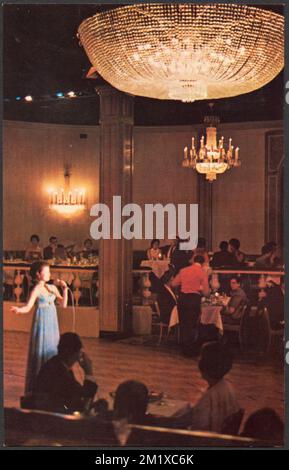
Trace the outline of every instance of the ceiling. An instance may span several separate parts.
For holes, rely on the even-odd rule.
[[[86,79],[85,76],[90,64],[83,48],[78,45],[77,29],[82,20],[101,10],[115,8],[119,5],[64,5],[48,4],[22,5],[13,4],[4,6],[3,23],[4,81],[3,85],[4,99],[4,119],[41,122],[92,125],[99,124],[99,101],[94,89],[95,81]],[[215,101],[215,110],[220,116],[222,122],[232,122],[283,119],[283,72],[267,85],[254,92],[232,98]],[[179,125],[200,123],[208,110],[208,101],[200,101],[189,103],[135,97],[135,125]],[[71,90],[81,91],[83,96],[73,99],[59,99],[51,98],[56,92],[67,92]],[[15,100],[16,96],[24,96],[31,95],[36,99],[31,103]],[[282,6],[261,6],[260,7],[282,13]]]

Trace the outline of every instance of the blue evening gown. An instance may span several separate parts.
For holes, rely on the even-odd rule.
[[[59,330],[57,313],[55,305],[55,301],[56,297],[54,293],[47,292],[47,294],[40,294],[37,300],[37,307],[36,307],[32,323],[30,341],[26,374],[25,387],[25,394],[33,391],[38,373],[42,365],[50,358],[57,354],[57,348],[59,341]]]

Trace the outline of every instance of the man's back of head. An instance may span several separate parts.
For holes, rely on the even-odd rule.
[[[83,346],[80,338],[76,333],[70,332],[66,332],[60,336],[60,340],[58,346],[58,354],[61,356],[66,356],[73,355],[77,353],[81,350]]]
[[[196,255],[193,259],[194,264],[200,264],[202,266],[204,264],[205,260],[205,258],[201,255]]]

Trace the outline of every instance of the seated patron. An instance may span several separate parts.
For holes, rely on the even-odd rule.
[[[206,249],[206,242],[205,238],[201,237],[198,239],[198,243],[196,248],[194,251],[194,255],[197,256],[199,255],[203,257],[204,259],[204,264],[208,265],[209,263],[209,257],[208,253]]]
[[[52,235],[49,239],[49,245],[44,248],[44,260],[56,258],[55,257],[55,252],[58,244],[57,237],[53,236]]]
[[[97,253],[95,249],[93,247],[93,243],[91,239],[86,239],[84,242],[84,247],[80,254],[81,254],[82,257],[87,258],[92,257],[90,256],[95,256]]]
[[[230,283],[230,289],[231,287],[230,295],[230,299],[226,307],[222,311],[222,319],[224,323],[239,323],[242,314],[242,310],[244,306],[247,302],[247,297],[245,291],[241,287],[240,278],[236,276],[231,278]]]
[[[268,276],[266,280],[267,285],[266,289],[259,292],[259,298],[258,307],[264,308],[268,308],[269,319],[271,327],[274,331],[282,328],[284,323],[284,294],[280,284],[281,284],[280,278],[277,276]]]
[[[66,247],[58,242],[57,237],[53,236],[52,235],[49,239],[49,244],[48,246],[44,248],[44,255],[45,259],[50,259],[67,260],[69,256],[68,252],[71,247]]]
[[[155,424],[152,416],[146,414],[149,401],[149,393],[147,387],[142,383],[134,380],[130,380],[120,384],[117,389],[114,401],[113,416],[113,426],[120,445],[124,445],[128,446],[133,445],[144,445],[144,443],[140,441],[138,430],[131,430],[129,426],[130,424],[151,425]]]
[[[40,260],[43,259],[43,250],[39,243],[40,243],[40,239],[38,235],[37,234],[33,234],[30,238],[30,245],[26,248],[25,253],[25,260],[30,261]]]
[[[56,259],[64,261],[68,259],[68,254],[64,245],[60,244],[58,244],[55,251],[55,257]]]
[[[245,423],[241,436],[264,441],[281,444],[284,439],[284,424],[283,422],[276,412],[276,411],[271,408],[263,408],[254,412],[250,415]]]
[[[147,251],[147,259],[150,260],[161,260],[163,257],[162,250],[161,252],[160,245],[160,240],[156,239],[155,239],[153,240],[152,241],[150,247]]]
[[[276,243],[277,242],[271,241],[267,243],[267,245],[270,249],[271,248],[272,253],[271,260],[271,266],[281,266],[283,263],[282,257],[280,256],[278,247]]]
[[[173,272],[169,271],[164,274],[165,275],[161,278],[162,282],[158,289],[157,298],[160,311],[160,321],[166,325],[169,325],[171,316],[173,309],[177,309],[177,299],[175,294],[172,288],[173,276]]]
[[[233,255],[232,260],[232,266],[243,266],[245,263],[245,254],[241,251],[240,250],[240,241],[237,239],[233,238],[229,240],[229,252]]]
[[[34,390],[36,405],[39,400],[37,407],[48,411],[64,413],[72,413],[75,411],[84,411],[89,407],[95,395],[97,388],[93,375],[92,362],[84,351],[82,343],[78,335],[74,333],[68,332],[61,335],[58,347],[58,354],[47,361],[41,368],[37,377],[35,390]],[[83,386],[75,379],[72,368],[77,362],[83,369],[85,376]]]
[[[222,241],[219,246],[220,250],[220,251],[214,253],[210,265],[214,268],[219,267],[217,268],[225,267],[229,267],[233,265],[235,261],[234,257],[233,259],[233,254],[228,251],[228,242],[226,241]]]
[[[260,269],[274,266],[273,253],[273,247],[268,244],[267,244],[262,247],[261,254],[256,260],[255,265],[256,268],[260,268]]]
[[[191,422],[190,429],[216,432],[221,434],[224,423],[229,417],[238,412],[240,408],[233,389],[224,377],[232,368],[233,361],[231,352],[221,342],[211,342],[203,345],[199,362],[199,369],[203,378],[208,384],[208,388],[200,399],[193,408],[191,414]]]

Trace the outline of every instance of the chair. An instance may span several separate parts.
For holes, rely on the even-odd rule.
[[[223,423],[221,432],[222,434],[233,435],[238,435],[244,414],[244,409],[241,408],[240,410],[227,417]]]
[[[171,330],[171,327],[167,324],[163,322],[159,321],[161,322],[155,323],[155,325],[159,326],[159,334],[158,345],[160,345],[162,341],[162,339],[164,335],[164,331],[167,330],[166,333],[166,339],[168,338]],[[154,303],[154,304],[156,312],[159,318],[161,318],[161,314],[159,306],[159,304],[156,300]],[[180,334],[179,327],[177,324],[178,331],[177,336],[177,341],[179,345],[180,339]]]
[[[89,297],[90,306],[93,306],[93,302],[92,287],[92,280],[90,279],[82,279],[81,284],[82,293],[84,290],[88,291]]]
[[[245,319],[247,315],[248,315],[250,311],[250,307],[246,303],[242,308],[240,316],[240,321],[236,324],[232,324],[224,322],[223,321],[223,326],[224,332],[226,331],[230,331],[237,332],[238,334],[239,341],[240,347],[242,351],[245,351],[246,340],[245,329]]]
[[[265,328],[265,332],[268,339],[267,342],[266,353],[268,354],[270,351],[273,337],[280,337],[284,338],[284,331],[285,331],[283,327],[277,330],[272,329],[271,326],[269,314],[268,309],[265,307],[263,310],[264,322]]]
[[[168,338],[170,329],[169,325],[163,322],[160,321],[154,324],[157,326],[159,326],[159,332],[158,345],[160,345],[161,344],[165,329],[166,331],[166,338]],[[160,320],[161,317],[159,305],[157,301],[154,302],[155,310]]]

